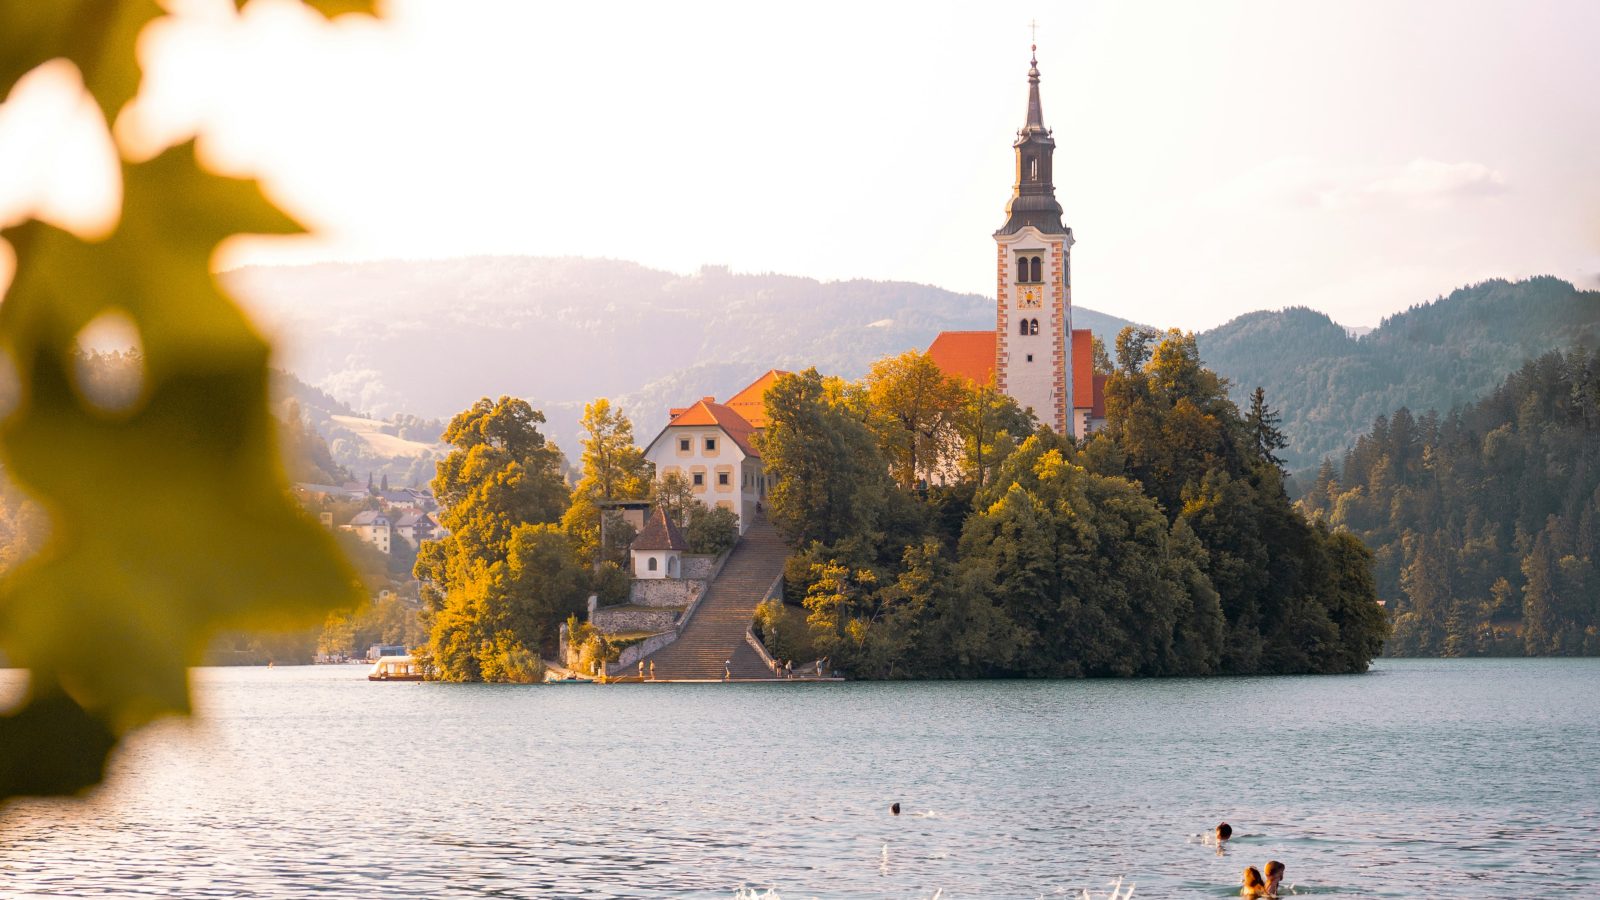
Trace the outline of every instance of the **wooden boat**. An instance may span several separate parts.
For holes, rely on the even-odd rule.
[[[367,676],[369,681],[424,681],[423,669],[414,657],[407,655],[402,656],[383,656],[378,659]]]

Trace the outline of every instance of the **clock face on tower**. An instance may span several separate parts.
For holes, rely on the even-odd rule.
[[[1041,288],[1034,286],[1022,288],[1020,306],[1027,308],[1038,308],[1041,304]]]

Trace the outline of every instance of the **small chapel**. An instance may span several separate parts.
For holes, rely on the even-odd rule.
[[[1005,222],[993,235],[996,245],[996,323],[993,331],[948,331],[937,334],[927,353],[945,373],[981,385],[992,384],[1058,433],[1080,437],[1104,423],[1103,378],[1093,372],[1092,332],[1072,329],[1071,257],[1073,230],[1062,223],[1063,210],[1055,195],[1052,174],[1055,140],[1043,121],[1035,44],[1028,74],[1029,87],[1026,120],[1015,141],[1015,180]]]

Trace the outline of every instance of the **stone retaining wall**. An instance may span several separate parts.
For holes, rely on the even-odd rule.
[[[680,566],[680,572],[683,579],[709,581],[720,567],[719,563],[723,557],[704,555],[685,554],[681,557]]]
[[[628,604],[640,606],[683,608],[693,603],[707,589],[707,582],[702,580],[660,579],[651,580],[639,579],[631,582]]]
[[[626,675],[630,667],[636,667],[639,660],[674,642],[677,636],[677,631],[668,631],[653,636],[637,644],[624,648],[617,662],[608,666],[608,673]]]
[[[591,624],[603,634],[646,632],[657,632],[672,629],[683,607],[658,607],[614,606],[598,608],[591,617]]]

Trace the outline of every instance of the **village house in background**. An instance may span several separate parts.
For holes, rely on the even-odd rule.
[[[741,535],[746,531],[775,481],[765,470],[760,454],[752,439],[767,424],[764,395],[778,377],[789,373],[771,369],[723,403],[717,403],[714,397],[706,397],[688,407],[671,409],[671,422],[645,447],[645,457],[654,465],[657,480],[676,472],[689,483],[696,498],[707,505],[732,510],[738,518]]]
[[[1093,373],[1092,332],[1072,329],[1070,249],[1075,241],[1071,229],[1062,223],[1062,208],[1055,196],[1052,171],[1055,140],[1043,123],[1036,56],[1030,61],[1027,117],[1015,141],[1016,177],[1005,223],[996,233],[996,325],[993,331],[942,331],[927,349],[931,358],[948,375],[966,379],[980,386],[991,384],[1056,432],[1079,437],[1104,425],[1103,378]]]
[[[350,522],[342,527],[353,532],[364,541],[374,546],[381,552],[386,554],[390,552],[392,533],[390,521],[382,512],[371,510],[364,510],[353,517]]]
[[[300,483],[294,485],[295,494],[306,507],[314,510],[325,505],[359,503],[373,505],[353,513],[347,521],[336,523],[334,511],[323,509],[317,513],[325,527],[349,531],[384,554],[395,551],[395,541],[403,541],[414,553],[422,541],[438,539],[445,532],[436,515],[437,505],[430,491],[419,489],[378,490],[367,484],[352,481],[339,485]]]

